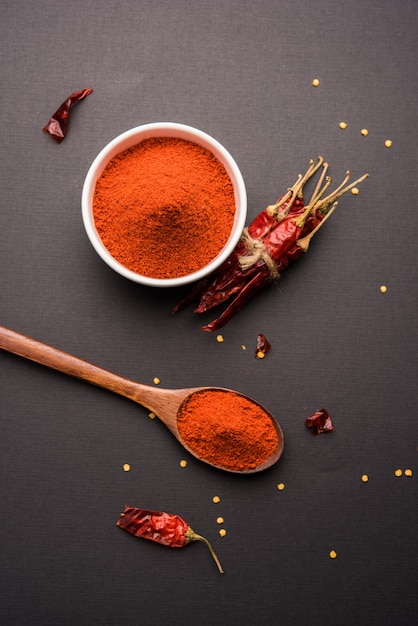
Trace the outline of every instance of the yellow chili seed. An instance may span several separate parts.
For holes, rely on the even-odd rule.
[[[257,356],[258,359],[263,359],[265,357],[265,353],[262,351],[258,351],[256,356]]]
[[[354,195],[358,195],[359,193],[359,189],[357,187],[353,187],[351,190],[351,193]]]
[[[399,468],[395,470],[394,474],[398,477],[402,476],[402,469]]]
[[[223,524],[224,522],[224,518],[222,517],[218,517],[216,521],[219,524]]]
[[[312,85],[315,87],[319,86],[320,82],[318,78],[314,78],[312,81]]]
[[[361,478],[362,482],[368,482],[369,478],[367,474],[363,474]]]
[[[392,140],[389,140],[389,139],[385,141],[385,147],[390,148],[392,145]]]
[[[219,535],[222,537],[225,537],[227,533],[228,532],[224,529],[220,529],[219,531]]]
[[[244,344],[241,346],[243,348],[241,349],[245,351],[246,350],[246,346]]]
[[[342,129],[346,129],[348,125],[347,123],[342,121],[342,122],[339,123],[339,127]]]
[[[413,474],[413,473],[411,469],[405,469],[405,476],[411,477]]]
[[[364,128],[365,129],[363,129],[360,131],[362,136],[367,136],[369,131],[368,130]]]
[[[219,334],[216,338],[217,342],[221,343],[225,340],[224,339],[223,335]]]
[[[131,468],[131,466],[127,463],[126,462],[123,466],[123,471],[125,472],[129,472]]]
[[[187,460],[182,459],[179,464],[180,464],[181,467],[184,468],[187,466]]]
[[[153,381],[156,385],[160,384],[161,381],[160,380],[158,377],[154,377]]]
[[[387,286],[383,285],[380,286],[380,291],[382,294],[387,292]]]
[[[335,550],[331,550],[329,553],[329,555],[331,559],[335,559],[337,556],[337,554]]]
[[[213,500],[214,503],[219,503],[221,501],[219,496],[214,496],[212,500]]]
[[[277,489],[280,490],[284,490],[285,486],[285,484],[284,483],[281,483],[277,484]]]
[[[150,419],[154,419],[156,418],[156,414],[152,412],[151,411],[148,415],[148,416]]]

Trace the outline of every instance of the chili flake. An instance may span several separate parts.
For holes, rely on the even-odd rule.
[[[342,122],[339,123],[339,127],[342,129],[346,129],[348,125],[347,123],[342,121]]]
[[[411,469],[405,469],[405,476],[411,477],[413,474],[413,473]]]
[[[312,81],[312,85],[315,87],[319,86],[320,82],[318,78],[314,78]]]
[[[327,410],[323,408],[323,409],[317,411],[308,417],[305,421],[307,427],[312,429],[313,434],[319,434],[327,432],[333,431],[334,429],[331,419]]]
[[[369,478],[367,474],[363,474],[361,478],[362,482],[366,483],[367,481],[368,483]]]
[[[402,469],[398,468],[399,469],[396,469],[394,473],[396,477],[398,477],[402,476]]]
[[[269,351],[271,347],[271,345],[263,334],[259,333],[257,337],[255,356],[257,359],[261,359],[265,357],[265,356]]]
[[[123,466],[123,471],[125,472],[129,472],[131,468],[131,466],[127,463],[126,462]]]
[[[83,99],[92,93],[93,89],[92,88],[88,88],[73,93],[65,100],[51,117],[47,125],[43,129],[43,131],[49,133],[54,140],[58,143],[62,142],[66,135],[68,127],[71,106]]]
[[[181,460],[179,464],[181,466],[179,467],[185,468],[187,465],[187,460],[183,460],[185,459]]]
[[[389,140],[389,139],[385,141],[385,147],[390,148],[392,145],[392,140]]]
[[[365,137],[367,136],[369,131],[368,130],[364,128],[365,129],[363,129],[360,131],[362,136],[366,136]]]
[[[227,533],[228,532],[224,529],[220,529],[219,531],[219,535],[222,537],[225,537]]]
[[[329,553],[329,555],[331,559],[335,559],[337,556],[337,554],[335,550],[331,550]]]

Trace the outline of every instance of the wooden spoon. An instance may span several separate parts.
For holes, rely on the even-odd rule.
[[[200,460],[220,469],[236,473],[245,474],[257,472],[266,469],[274,464],[280,457],[283,451],[284,441],[282,430],[277,422],[265,408],[261,407],[266,414],[271,419],[272,427],[276,430],[278,437],[278,444],[271,456],[254,468],[236,471],[208,461],[194,451],[181,437],[178,426],[178,416],[182,403],[194,393],[202,391],[219,390],[237,394],[232,390],[213,387],[201,387],[178,389],[167,389],[141,384],[120,376],[55,348],[4,327],[0,326],[0,348],[7,351],[111,391],[128,398],[154,412],[183,446],[194,456]],[[246,399],[260,407],[253,399]]]

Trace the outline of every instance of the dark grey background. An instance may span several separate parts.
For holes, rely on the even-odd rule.
[[[244,478],[216,471],[187,456],[161,423],[149,420],[145,410],[124,399],[6,353],[0,353],[0,472],[1,500],[0,621],[4,624],[69,625],[172,624],[176,625],[409,626],[417,622],[417,346],[416,337],[418,208],[417,203],[417,0],[320,0],[199,1],[2,0],[0,11],[1,89],[0,323],[138,381],[151,384],[155,375],[165,387],[220,385],[253,395],[277,416],[286,435],[285,452],[278,464],[263,474]],[[348,193],[305,257],[223,329],[224,344],[200,330],[201,321],[188,310],[171,317],[170,308],[186,290],[153,290],[129,283],[111,271],[95,254],[83,230],[80,208],[81,187],[91,161],[110,139],[133,126],[160,120],[188,123],[216,137],[232,154],[242,170],[248,191],[249,220],[286,190],[313,157],[324,155],[336,184],[349,168],[355,177],[370,172],[357,197]],[[176,551],[133,538],[114,527],[124,504],[165,510],[184,516],[194,529],[211,539],[226,571],[221,577],[203,544]],[[73,109],[68,136],[60,146],[42,131],[51,114],[72,91],[93,86],[94,93]],[[324,405],[336,424],[333,434],[313,437],[303,424],[307,415]],[[273,346],[264,362],[253,358],[256,335],[262,331]],[[217,516],[225,517],[226,538],[219,538]],[[415,476],[395,478],[396,468],[415,470]],[[189,459],[187,469],[179,468],[181,458]]]

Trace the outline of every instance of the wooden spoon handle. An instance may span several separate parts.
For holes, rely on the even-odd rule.
[[[0,325],[0,348],[71,376],[83,380],[121,395],[150,408],[142,396],[141,391],[145,392],[146,398],[149,387],[122,377],[62,351],[4,327]]]

